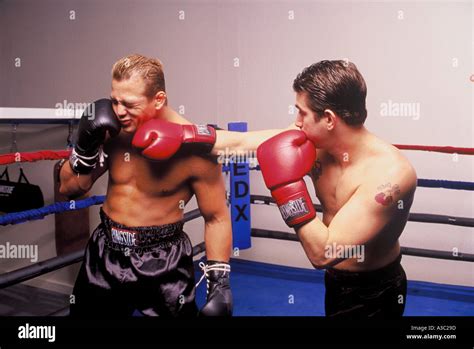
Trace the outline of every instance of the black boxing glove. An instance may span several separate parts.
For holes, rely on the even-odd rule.
[[[79,174],[89,174],[96,166],[99,159],[99,150],[105,139],[107,130],[111,136],[115,136],[120,132],[121,126],[116,115],[113,110],[111,101],[108,99],[101,99],[94,102],[85,109],[78,126],[77,139],[69,160],[73,171]]]
[[[230,266],[228,263],[216,261],[208,261],[205,265],[202,261],[199,265],[203,271],[207,282],[207,301],[200,311],[198,316],[232,316],[233,308],[233,302],[229,279],[230,273]]]

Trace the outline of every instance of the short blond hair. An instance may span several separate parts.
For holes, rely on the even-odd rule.
[[[153,58],[149,58],[139,54],[133,54],[124,57],[115,62],[112,69],[112,79],[119,81],[126,79],[130,79],[133,75],[138,74],[145,82],[146,86],[145,91],[145,95],[150,98],[154,96],[159,91],[165,91],[165,82],[163,70],[163,66],[160,60]]]

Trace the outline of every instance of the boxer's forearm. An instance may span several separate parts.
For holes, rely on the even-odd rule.
[[[212,150],[212,154],[216,155],[220,155],[223,153],[232,151],[239,155],[239,152],[245,153],[251,151],[256,151],[259,145],[268,139],[288,129],[293,128],[291,126],[286,129],[274,129],[257,131],[243,132],[238,132],[218,130],[215,132],[217,133],[216,142]]]
[[[79,175],[72,171],[69,161],[66,161],[60,170],[59,176],[60,180],[60,185],[59,192],[63,195],[70,197],[74,197],[82,195],[89,191],[92,186],[93,182],[93,174]]]
[[[206,256],[208,260],[227,262],[229,262],[232,245],[232,233],[230,217],[225,217],[220,219],[216,217],[205,222],[205,234]]]
[[[320,219],[316,218],[299,228],[295,229],[300,241],[307,256],[311,263],[317,268],[324,268],[332,266],[342,261],[341,259],[331,258],[327,258],[326,253],[325,253],[329,238],[329,230]]]

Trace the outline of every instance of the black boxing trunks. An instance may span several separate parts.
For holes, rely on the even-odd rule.
[[[407,280],[405,272],[401,264],[401,254],[399,257],[385,267],[373,271],[361,272],[355,272],[333,269],[327,269],[325,275],[325,284],[326,288],[325,303],[326,316],[337,318],[397,318],[402,316],[405,308],[407,289]]]
[[[83,262],[76,281],[71,299],[70,316],[130,316],[138,312],[144,315],[173,317],[180,316],[196,316],[198,310],[195,302],[194,271],[192,255],[192,246],[188,236],[183,231],[183,222],[179,222],[160,226],[142,227],[127,227],[111,220],[101,209],[101,222],[92,235],[88,243]]]

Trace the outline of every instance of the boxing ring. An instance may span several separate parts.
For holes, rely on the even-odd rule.
[[[324,271],[271,264],[233,258],[230,263],[232,267],[231,282],[234,298],[234,316],[324,316]],[[250,205],[266,205],[275,206],[274,199],[268,196],[250,195],[249,171],[259,171],[258,165],[252,166],[247,161],[240,163],[230,163],[222,167],[232,189],[228,198],[233,222],[234,248],[241,249],[251,248],[251,238],[281,240],[298,243],[297,234],[282,231],[268,230],[261,227],[252,227],[250,217]],[[474,287],[451,285],[421,281],[408,280],[408,291],[405,316],[474,316]],[[0,275],[0,291],[31,279],[82,261],[84,250],[58,256]],[[43,218],[48,215],[81,209],[102,204],[105,196],[93,196],[82,200],[77,200],[72,209],[69,202],[60,202],[27,211],[8,213],[0,216],[0,226],[19,224]],[[15,163],[64,159],[70,155],[68,150],[55,151],[49,150],[29,153],[13,153],[0,155],[0,166]],[[459,252],[433,250],[404,246],[401,249],[402,255],[474,263],[474,254]],[[470,217],[461,217],[422,213],[410,213],[408,221],[435,224],[452,225],[470,228],[474,227],[474,219]],[[474,183],[457,181],[426,179],[418,179],[418,187],[473,191]],[[474,149],[466,148],[408,145],[395,145],[401,149],[419,151],[432,151],[453,154],[474,155]],[[42,315],[67,315],[69,303],[65,302],[47,314]],[[204,241],[193,247],[196,266],[205,251]],[[184,214],[184,221],[189,222],[201,216],[199,210],[195,209]],[[197,290],[197,302],[199,306],[205,302],[205,286],[201,285]],[[246,126],[243,122],[229,125],[230,130],[246,131]],[[201,276],[200,270],[196,267],[196,281]],[[239,188],[247,188],[239,195],[235,195]],[[321,212],[320,205],[314,205],[317,211]]]

